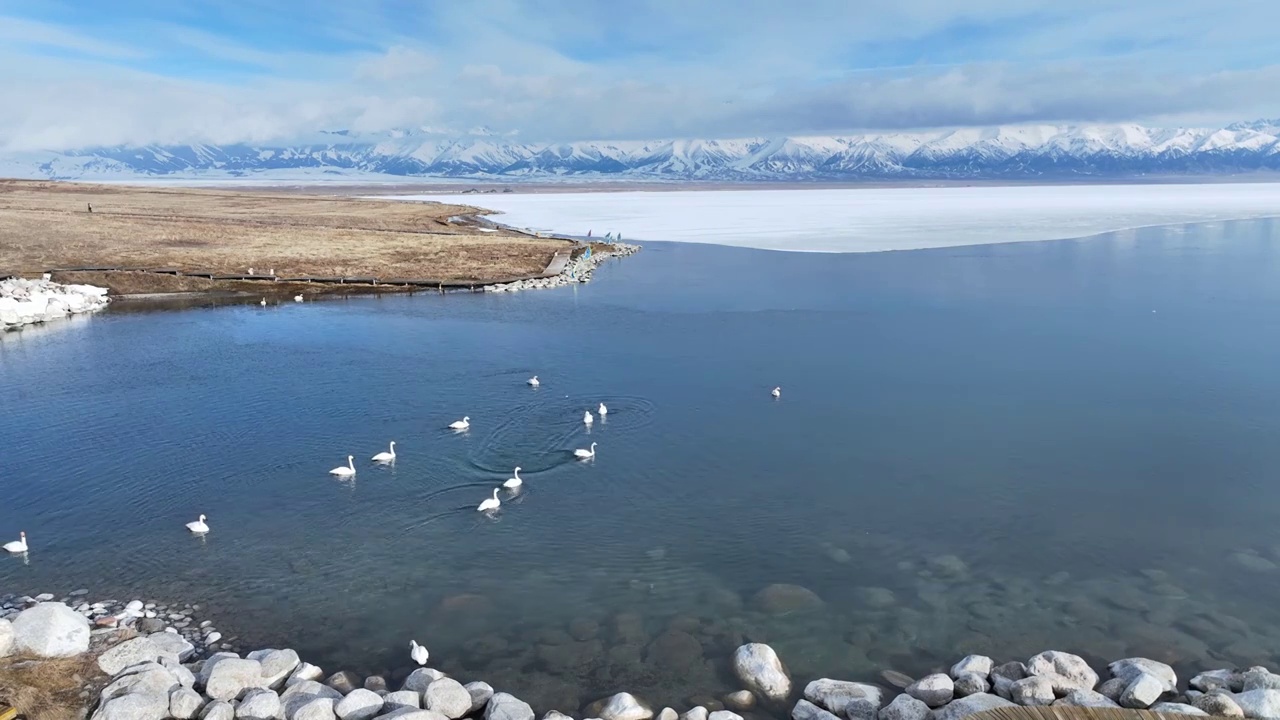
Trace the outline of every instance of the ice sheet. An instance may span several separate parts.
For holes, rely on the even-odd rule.
[[[493,219],[512,226],[579,235],[621,232],[624,239],[707,243],[776,250],[819,252],[870,252],[1070,238],[1127,228],[1190,222],[1280,216],[1280,183],[1224,183],[1216,184],[1104,185],[1055,185],[995,187],[637,191],[484,195],[420,195],[396,197],[405,200],[429,200],[476,205],[504,213]]]

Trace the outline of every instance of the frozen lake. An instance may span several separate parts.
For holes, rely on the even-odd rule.
[[[389,196],[393,199],[470,203],[503,213],[494,219],[512,226],[579,235],[620,232],[625,239],[707,243],[761,249],[813,252],[865,252],[918,249],[1074,238],[1122,229],[1181,223],[1280,216],[1280,183],[1115,185],[917,188],[715,190],[542,193],[523,193],[479,196],[441,195]]]

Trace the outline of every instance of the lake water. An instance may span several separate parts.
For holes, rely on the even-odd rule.
[[[1188,669],[1276,661],[1280,640],[1280,371],[1280,221],[1259,220],[1126,231],[1088,239],[857,255],[796,254],[703,245],[649,243],[640,255],[603,266],[589,285],[542,292],[371,297],[259,308],[256,303],[154,313],[120,302],[105,314],[0,337],[0,537],[28,531],[30,559],[0,558],[0,593],[94,589],[93,595],[205,603],[219,628],[248,647],[288,646],[325,668],[389,673],[405,665],[410,637],[431,647],[433,666],[562,711],[621,689],[679,707],[688,696],[736,689],[726,657],[744,639],[771,642],[800,681],[820,676],[867,680],[886,667],[919,674],[975,651],[1015,660],[1049,648],[1076,651],[1099,663],[1139,653]],[[473,510],[519,464],[526,488],[490,519]],[[395,468],[375,468],[366,458],[398,440]],[[773,583],[801,584],[823,600],[819,608],[796,592],[760,591]],[[358,458],[353,482],[326,474],[350,453]],[[587,432],[581,414],[603,400],[612,412]],[[202,512],[214,530],[201,540],[182,527]],[[595,462],[575,462],[571,450],[599,442]],[[473,426],[461,435],[443,427],[466,414]]]

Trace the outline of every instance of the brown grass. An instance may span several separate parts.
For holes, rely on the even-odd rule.
[[[67,720],[81,717],[86,703],[79,695],[86,686],[98,686],[103,679],[92,654],[83,654],[69,658],[47,659],[16,656],[0,660],[0,705],[7,704],[15,708],[21,717],[31,720]]]
[[[470,220],[450,222],[450,217],[478,212],[468,206],[368,200],[312,194],[111,186],[0,180],[0,271],[34,274],[50,268],[79,266],[164,267],[219,273],[245,273],[252,266],[258,274],[273,268],[279,276],[360,276],[480,281],[534,275],[543,271],[555,252],[569,246],[565,241],[534,238],[511,232],[481,233]]]

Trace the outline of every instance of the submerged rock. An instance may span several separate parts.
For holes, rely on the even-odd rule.
[[[723,701],[726,707],[731,710],[738,711],[746,711],[756,707],[756,698],[750,691],[742,690],[725,695]]]
[[[882,680],[891,687],[904,690],[915,681],[912,678],[904,673],[894,670],[883,670],[878,674]]]
[[[808,589],[798,585],[788,584],[772,584],[758,591],[751,601],[752,609],[769,614],[777,615],[816,610],[821,608],[824,604],[820,597]]]
[[[760,643],[751,643],[739,647],[735,652],[733,658],[733,667],[736,676],[743,685],[757,696],[773,702],[785,701],[791,692],[791,680],[789,674],[774,650],[770,646]]]

